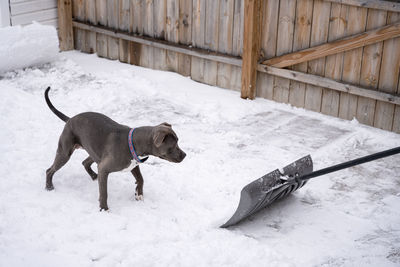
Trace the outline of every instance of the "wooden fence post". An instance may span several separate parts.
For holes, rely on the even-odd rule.
[[[58,14],[59,28],[58,32],[59,36],[59,42],[60,50],[62,51],[73,50],[74,48],[73,32],[72,23],[72,1],[70,0],[58,0]]]
[[[256,89],[257,65],[260,53],[260,49],[261,35],[260,31],[261,17],[261,6],[262,0],[244,0],[244,23],[243,46],[243,53],[241,87],[241,97],[245,99],[247,98],[251,99],[255,99]]]

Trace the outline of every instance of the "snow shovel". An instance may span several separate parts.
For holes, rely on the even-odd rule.
[[[309,179],[361,164],[400,153],[400,147],[395,148],[369,155],[336,165],[312,172],[313,168],[313,163],[310,155],[304,157],[288,165],[281,170],[277,169],[250,183],[243,188],[241,192],[240,202],[236,211],[230,219],[220,227],[226,228],[234,225],[238,223],[261,210],[275,201],[283,198],[305,185]]]

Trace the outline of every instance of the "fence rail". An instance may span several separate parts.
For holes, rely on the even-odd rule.
[[[374,0],[180,0],[59,0],[60,46],[62,50],[76,49],[129,63],[151,68],[178,72],[200,82],[241,91],[244,98],[262,97],[346,119],[356,118],[363,123],[391,131],[400,132],[400,3]]]

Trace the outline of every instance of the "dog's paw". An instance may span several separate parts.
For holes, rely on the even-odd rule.
[[[138,201],[143,201],[144,199],[143,195],[139,195],[137,191],[135,191],[135,200]]]
[[[52,185],[46,185],[45,189],[48,191],[50,191],[54,190],[54,186]]]
[[[109,208],[107,207],[103,208],[101,207],[99,211],[102,212],[108,212],[109,210]]]

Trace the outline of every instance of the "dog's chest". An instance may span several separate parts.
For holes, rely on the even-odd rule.
[[[125,172],[127,172],[133,170],[136,166],[140,165],[139,164],[136,160],[132,159],[129,165],[125,168],[120,171]]]

